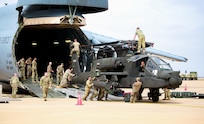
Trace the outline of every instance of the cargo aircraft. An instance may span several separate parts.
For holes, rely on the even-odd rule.
[[[0,8],[0,82],[3,86],[3,91],[10,90],[9,80],[15,72],[20,78],[21,76],[17,62],[20,58],[37,57],[39,75],[42,76],[46,69],[48,62],[52,61],[55,66],[63,62],[66,69],[72,64],[75,68],[75,72],[77,75],[73,81],[83,81],[78,83],[84,83],[85,78],[79,78],[88,76],[88,74],[98,72],[94,70],[99,69],[98,73],[100,78],[108,79],[115,84],[119,83],[119,86],[124,87],[131,87],[134,78],[140,76],[144,83],[143,88],[150,88],[150,96],[156,95],[153,99],[153,101],[158,101],[158,95],[159,97],[158,89],[163,87],[172,88],[177,88],[181,83],[179,76],[178,78],[179,71],[173,71],[169,64],[157,57],[162,57],[177,61],[187,62],[187,59],[183,57],[156,50],[150,47],[146,49],[146,54],[132,55],[127,58],[127,54],[128,49],[120,50],[130,41],[124,41],[96,34],[92,32],[80,29],[80,27],[86,25],[85,19],[83,15],[89,13],[95,13],[105,11],[108,9],[108,0],[102,0],[98,1],[92,0],[39,0],[18,0],[17,4],[7,5]],[[80,42],[83,51],[80,58],[72,57],[69,56],[70,50],[70,42],[75,38]],[[147,68],[151,66],[151,71],[147,69],[143,75],[137,72],[131,71],[132,68],[136,68],[139,61],[145,60]],[[93,52],[94,57],[90,59],[86,57],[86,53],[90,53]],[[99,86],[106,87],[111,93],[111,89],[104,85],[103,80],[102,83],[94,85]],[[156,86],[152,80],[154,79],[158,82]],[[136,42],[137,41],[131,41],[131,43]],[[106,57],[102,56],[106,53]],[[77,61],[79,63],[73,63]]]

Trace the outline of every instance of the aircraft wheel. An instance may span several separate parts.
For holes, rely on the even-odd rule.
[[[152,99],[153,102],[158,102],[159,100],[159,96],[153,96]]]
[[[157,88],[153,89],[151,89],[151,94],[153,103],[154,102],[158,102],[159,100],[159,89]]]

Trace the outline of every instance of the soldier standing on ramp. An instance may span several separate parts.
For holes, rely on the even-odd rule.
[[[25,72],[25,68],[26,64],[25,65],[25,60],[26,59],[22,58],[18,61],[19,70],[20,68],[21,76],[22,80],[26,80]]]
[[[37,58],[35,57],[32,62],[32,82],[36,82],[34,81],[39,82],[38,79],[37,65]]]
[[[64,72],[64,64],[62,63],[59,65],[58,65],[56,70],[57,74],[56,73],[57,83],[56,81],[57,85],[59,85],[62,79]]]
[[[49,77],[50,75],[51,80],[53,80],[52,73],[54,72],[52,68],[52,62],[49,62],[48,66],[47,67],[47,72]]]
[[[136,79],[136,83],[135,81],[132,86],[132,90],[130,99],[130,103],[136,103],[134,102],[138,99],[139,95],[139,91],[141,87],[142,83],[143,82],[141,82],[139,77],[137,77]]]
[[[52,81],[49,76],[47,72],[45,72],[44,76],[41,77],[40,82],[40,86],[42,89],[44,101],[48,101],[47,100],[48,89],[51,88],[52,82]]]
[[[28,79],[31,75],[32,71],[32,58],[30,56],[25,62],[27,66],[27,71],[26,75],[27,73],[27,77]]]

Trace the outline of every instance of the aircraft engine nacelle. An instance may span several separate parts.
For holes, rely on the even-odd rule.
[[[102,58],[104,59],[100,59],[93,62],[95,63],[97,69],[103,70],[104,69],[111,69],[115,68],[122,67],[124,66],[120,59],[116,58]]]

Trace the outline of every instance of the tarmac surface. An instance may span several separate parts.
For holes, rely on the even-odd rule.
[[[0,103],[0,124],[63,124],[111,124],[125,124],[129,123],[146,124],[156,123],[159,124],[193,124],[191,123],[200,124],[204,124],[204,99],[194,98],[173,98],[170,100],[163,100],[163,93],[158,103],[154,103],[146,97],[148,90],[143,91],[143,100],[135,103],[130,103],[122,101],[95,101],[82,101],[82,105],[76,105],[79,99],[73,98],[51,98],[44,102],[42,98],[33,97],[18,95],[19,98],[9,101],[9,103]],[[184,81],[180,87],[175,90],[170,91],[194,92],[204,94],[204,79],[200,79],[195,81]],[[163,92],[162,90],[159,92]]]

